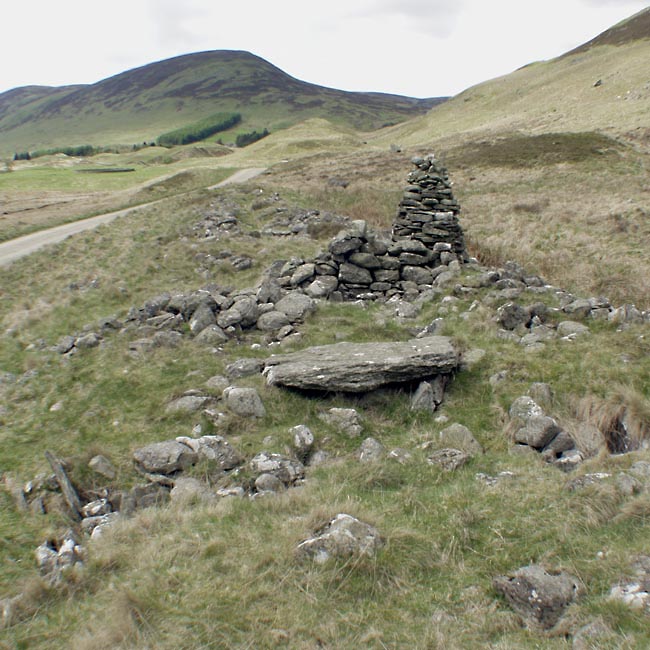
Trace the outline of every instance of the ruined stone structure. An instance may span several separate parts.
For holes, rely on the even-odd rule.
[[[314,298],[386,300],[396,295],[410,297],[448,279],[450,272],[457,271],[459,264],[467,260],[463,233],[458,220],[459,204],[453,196],[451,185],[444,166],[431,154],[423,158],[418,157],[411,160],[416,168],[408,175],[406,188],[393,225],[391,235],[375,232],[363,221],[354,221],[329,242],[328,250],[309,263],[302,260],[290,261],[281,271],[278,278],[283,286],[301,288]]]

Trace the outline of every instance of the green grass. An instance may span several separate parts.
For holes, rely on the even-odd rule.
[[[68,460],[71,476],[84,490],[101,486],[85,466],[92,454],[105,453],[119,470],[112,487],[127,487],[142,480],[132,468],[131,451],[144,444],[188,434],[198,422],[206,433],[222,433],[249,458],[263,448],[282,453],[291,445],[290,427],[303,423],[314,431],[318,448],[330,452],[335,462],[308,471],[306,484],[279,496],[253,500],[224,499],[213,504],[178,505],[142,511],[88,546],[88,563],[55,590],[39,588],[31,555],[33,548],[65,524],[60,515],[43,517],[17,512],[4,492],[0,519],[3,596],[26,591],[30,616],[0,634],[5,647],[45,649],[153,648],[396,647],[465,649],[470,647],[568,649],[572,643],[561,635],[542,636],[526,631],[492,586],[493,577],[534,561],[568,570],[584,583],[587,595],[569,610],[573,631],[599,615],[612,627],[612,648],[644,647],[650,640],[644,615],[615,606],[606,599],[611,585],[631,571],[632,557],[646,548],[647,496],[625,497],[613,487],[613,480],[577,493],[563,489],[569,477],[534,457],[509,455],[504,412],[536,380],[550,383],[556,395],[551,413],[563,422],[572,421],[576,399],[591,395],[605,398],[621,382],[647,399],[650,374],[645,361],[650,350],[643,326],[621,330],[606,323],[590,323],[591,335],[573,342],[551,341],[543,354],[525,354],[517,344],[499,340],[487,306],[462,314],[488,290],[477,290],[448,310],[437,300],[425,304],[417,320],[398,324],[388,307],[325,304],[299,328],[303,346],[345,341],[404,340],[443,313],[446,331],[464,348],[480,347],[488,353],[476,367],[458,374],[449,389],[440,413],[470,428],[487,452],[451,475],[426,463],[426,449],[435,448],[442,424],[433,415],[410,412],[408,389],[358,396],[335,395],[320,399],[265,386],[262,377],[243,378],[237,384],[257,387],[267,408],[267,418],[253,422],[235,419],[222,431],[202,417],[165,414],[166,402],[190,388],[202,388],[210,376],[223,373],[227,364],[243,356],[265,357],[270,351],[250,347],[263,339],[255,332],[213,354],[188,339],[177,349],[162,349],[139,359],[127,354],[128,341],[138,334],[108,335],[102,348],[82,352],[68,361],[31,345],[43,339],[46,345],[111,313],[120,316],[163,290],[189,290],[210,281],[237,287],[253,286],[273,259],[313,255],[327,240],[243,237],[203,243],[192,238],[191,229],[214,196],[199,192],[167,201],[0,270],[2,335],[0,370],[36,374],[4,388],[0,454],[0,470],[23,482],[46,470],[45,448]],[[376,558],[318,565],[296,559],[294,547],[338,512],[347,512],[377,526],[386,542]],[[225,250],[254,256],[257,266],[241,274],[223,264],[207,280],[197,272],[196,253]],[[364,422],[363,436],[353,440],[324,425],[318,413],[333,406],[357,408]],[[388,449],[399,447],[409,450],[411,461],[360,465],[354,454],[364,436],[375,436]],[[220,191],[238,205],[242,230],[260,230],[259,195],[250,185]],[[590,460],[580,471],[622,471],[647,453]],[[489,489],[474,477],[479,472],[494,475],[508,469],[516,476]],[[509,371],[506,380],[493,390],[487,379],[500,369]],[[95,289],[70,290],[68,283],[99,279]],[[531,292],[520,299],[523,304],[541,299]]]

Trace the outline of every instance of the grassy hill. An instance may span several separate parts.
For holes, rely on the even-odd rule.
[[[635,580],[639,567],[648,567],[650,386],[648,323],[600,320],[562,311],[570,297],[604,296],[650,308],[649,158],[643,61],[649,52],[644,11],[582,49],[472,88],[423,117],[370,134],[314,116],[232,154],[195,146],[99,156],[102,165],[139,164],[137,194],[169,196],[165,201],[0,269],[0,558],[0,614],[15,613],[0,634],[0,648],[99,650],[193,650],[212,648],[370,649],[631,650],[650,646],[647,607],[631,608],[610,598],[612,587]],[[404,316],[394,304],[321,302],[279,347],[259,331],[243,331],[226,342],[204,346],[183,327],[175,345],[145,347],[142,336],[155,337],[160,320],[116,332],[110,324],[152,308],[161,292],[189,292],[200,287],[246,294],[277,260],[309,259],[328,246],[331,224],[279,236],[265,234],[272,223],[293,218],[294,225],[329,211],[381,227],[390,227],[410,169],[409,157],[433,150],[446,160],[471,250],[487,268],[503,268],[501,285],[488,284],[482,270],[471,265]],[[53,586],[36,573],[33,549],[74,526],[49,483],[45,449],[63,459],[70,477],[87,501],[146,481],[133,467],[132,451],[148,443],[201,434],[222,434],[248,461],[259,451],[292,454],[294,425],[309,425],[328,462],[308,467],[304,483],[272,495],[207,499],[195,495],[133,513],[92,541],[82,536],[87,557]],[[268,385],[260,374],[227,378],[227,383],[257,389],[267,410],[264,418],[248,419],[230,414],[221,400],[210,413],[183,414],[166,408],[175,397],[200,393],[218,397],[230,364],[240,359],[264,361],[271,353],[343,341],[406,341],[434,322],[462,350],[485,350],[456,374],[437,413],[411,411],[412,386],[359,395],[299,393]],[[493,579],[533,562],[577,577],[579,595],[558,627],[546,632],[526,626],[494,587]],[[567,474],[537,455],[512,444],[511,404],[525,393],[535,394],[564,430],[592,449],[587,460]],[[385,542],[376,556],[303,563],[295,547],[341,511],[376,526]],[[552,330],[564,319],[580,320],[589,333],[551,338],[538,347],[525,346],[520,337],[527,330],[499,331],[497,309],[517,294],[517,275],[506,261],[517,260],[531,277],[539,273],[557,289],[529,286],[513,300],[536,308]],[[89,162],[55,157],[42,168],[28,162],[2,177],[2,188],[39,183],[42,188],[124,189],[129,180],[73,173]],[[484,450],[458,469],[447,473],[429,461],[449,423],[466,425]],[[270,171],[248,185],[212,191],[197,189],[227,168],[260,165]],[[202,463],[188,471],[190,478],[221,488],[252,485],[250,465],[223,477]],[[324,422],[319,415],[333,407],[357,409],[364,429],[356,439]],[[65,357],[51,350],[66,335],[93,332],[102,324],[102,344]],[[371,464],[358,459],[362,439],[372,436],[384,446],[384,456]],[[612,454],[608,441],[627,434],[640,445],[630,453]],[[101,453],[116,469],[113,479],[96,474],[87,463]],[[216,236],[205,237],[206,223],[221,223]],[[22,97],[48,102],[36,88]],[[15,498],[27,488],[30,507]],[[45,515],[36,494],[51,506]]]
[[[311,117],[318,117],[361,130],[370,130],[408,119],[427,110],[442,99],[423,100],[379,93],[354,93],[321,87],[295,79],[261,58],[244,51],[211,51],[176,57],[122,73],[92,85],[60,88],[29,87],[16,89],[0,95],[0,152],[6,155],[11,152],[87,143],[95,145],[126,144],[153,141],[162,133],[185,126],[217,112],[242,113],[241,131],[284,128]]]

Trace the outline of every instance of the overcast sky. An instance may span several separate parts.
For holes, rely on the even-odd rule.
[[[207,50],[246,50],[262,57],[296,78],[321,85],[346,90],[386,92],[417,97],[452,95],[472,85],[509,72],[530,62],[552,58],[585,42],[616,23],[650,5],[646,0],[315,0],[4,0],[0,15],[0,33],[4,56],[0,71],[0,92],[23,85],[62,85],[95,82],[128,69],[181,54]]]

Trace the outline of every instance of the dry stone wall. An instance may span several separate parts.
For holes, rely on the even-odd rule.
[[[442,274],[468,259],[462,230],[458,218],[460,207],[452,192],[450,180],[444,167],[434,155],[411,159],[416,168],[407,176],[407,183],[390,235],[377,232],[368,227],[365,221],[354,221],[331,240],[327,250],[310,262],[298,260],[282,269],[278,277],[282,285],[288,287],[300,287],[316,298],[328,297],[341,300],[360,299],[389,299],[396,295],[412,295],[431,288]]]

